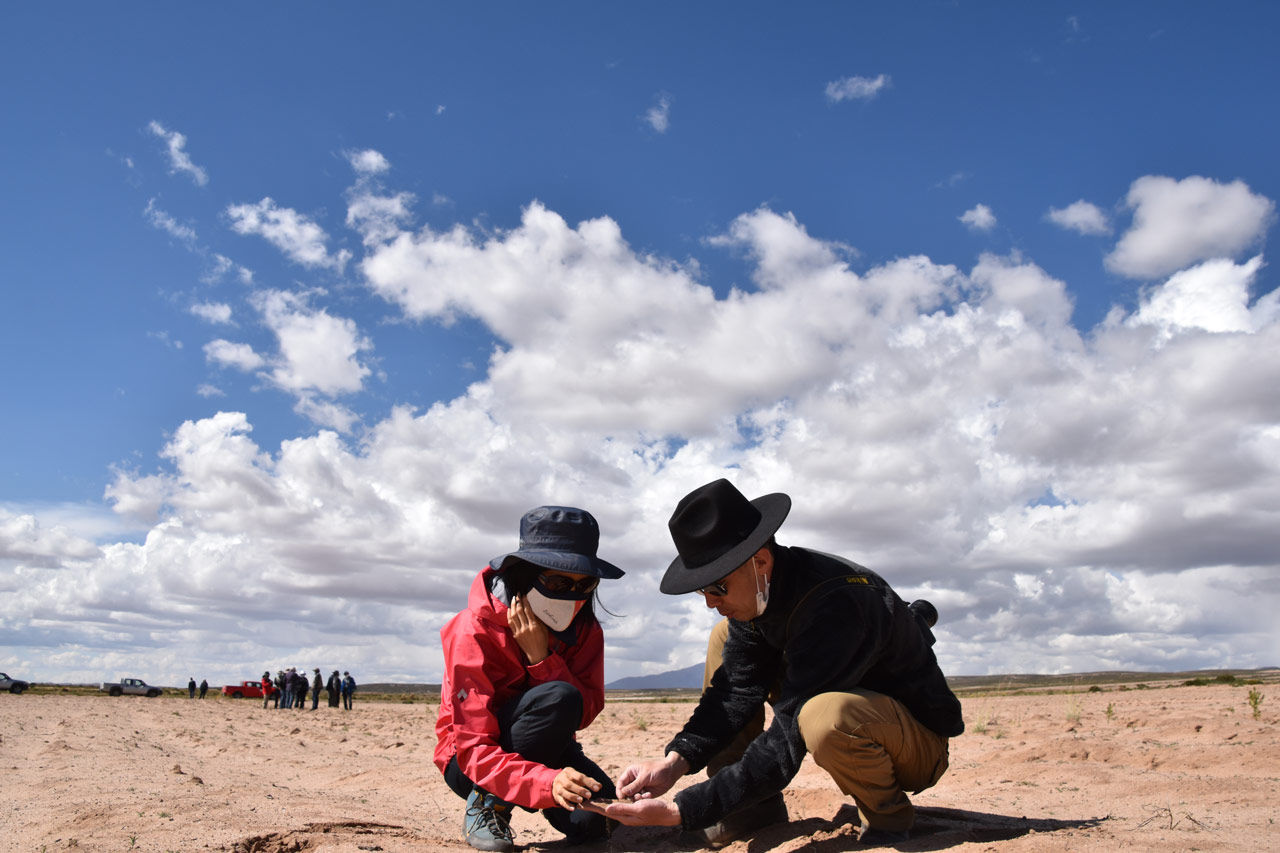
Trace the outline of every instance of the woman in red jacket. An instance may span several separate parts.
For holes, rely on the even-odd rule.
[[[467,801],[463,828],[469,845],[489,852],[515,850],[509,822],[512,806],[541,810],[550,823],[574,842],[603,838],[608,832],[606,818],[577,807],[593,796],[617,796],[608,775],[585,755],[574,734],[587,727],[603,708],[603,633],[594,611],[593,598],[600,579],[622,578],[623,571],[596,556],[600,528],[589,512],[571,507],[545,506],[527,512],[521,520],[519,549],[491,560],[472,583],[467,607],[442,628],[444,667],[434,760],[452,790]]]

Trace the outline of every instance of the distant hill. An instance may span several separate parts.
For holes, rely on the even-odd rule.
[[[704,664],[698,663],[683,669],[643,676],[624,677],[606,685],[606,689],[617,690],[664,689],[673,689],[702,688]]]
[[[410,694],[439,695],[441,687],[440,683],[370,683],[358,685],[358,692],[369,693],[400,694]]]

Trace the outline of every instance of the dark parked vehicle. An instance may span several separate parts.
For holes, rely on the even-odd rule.
[[[15,679],[0,671],[0,691],[6,691],[15,694],[20,694],[31,686],[29,682],[19,679]]]
[[[160,696],[164,692],[161,688],[149,685],[141,679],[125,678],[120,682],[103,682],[100,689],[112,696],[131,695],[138,695],[152,698]]]

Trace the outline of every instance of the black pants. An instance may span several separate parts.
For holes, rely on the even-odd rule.
[[[582,696],[576,688],[566,682],[549,682],[535,687],[511,700],[499,710],[497,717],[500,731],[499,743],[504,750],[515,753],[528,760],[556,769],[571,767],[600,782],[602,789],[593,796],[616,798],[616,788],[605,772],[586,756],[574,736],[582,716]],[[602,835],[606,819],[601,815],[581,810],[570,811],[556,807],[542,810],[544,815],[554,828],[570,837],[590,838]],[[455,756],[447,766],[444,775],[447,784],[460,797],[467,798],[476,786],[460,769]],[[501,798],[503,791],[489,791]]]

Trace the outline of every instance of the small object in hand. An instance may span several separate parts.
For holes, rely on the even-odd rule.
[[[581,801],[578,805],[578,808],[600,814],[605,814],[605,810],[607,806],[617,801],[613,798],[601,797]]]

